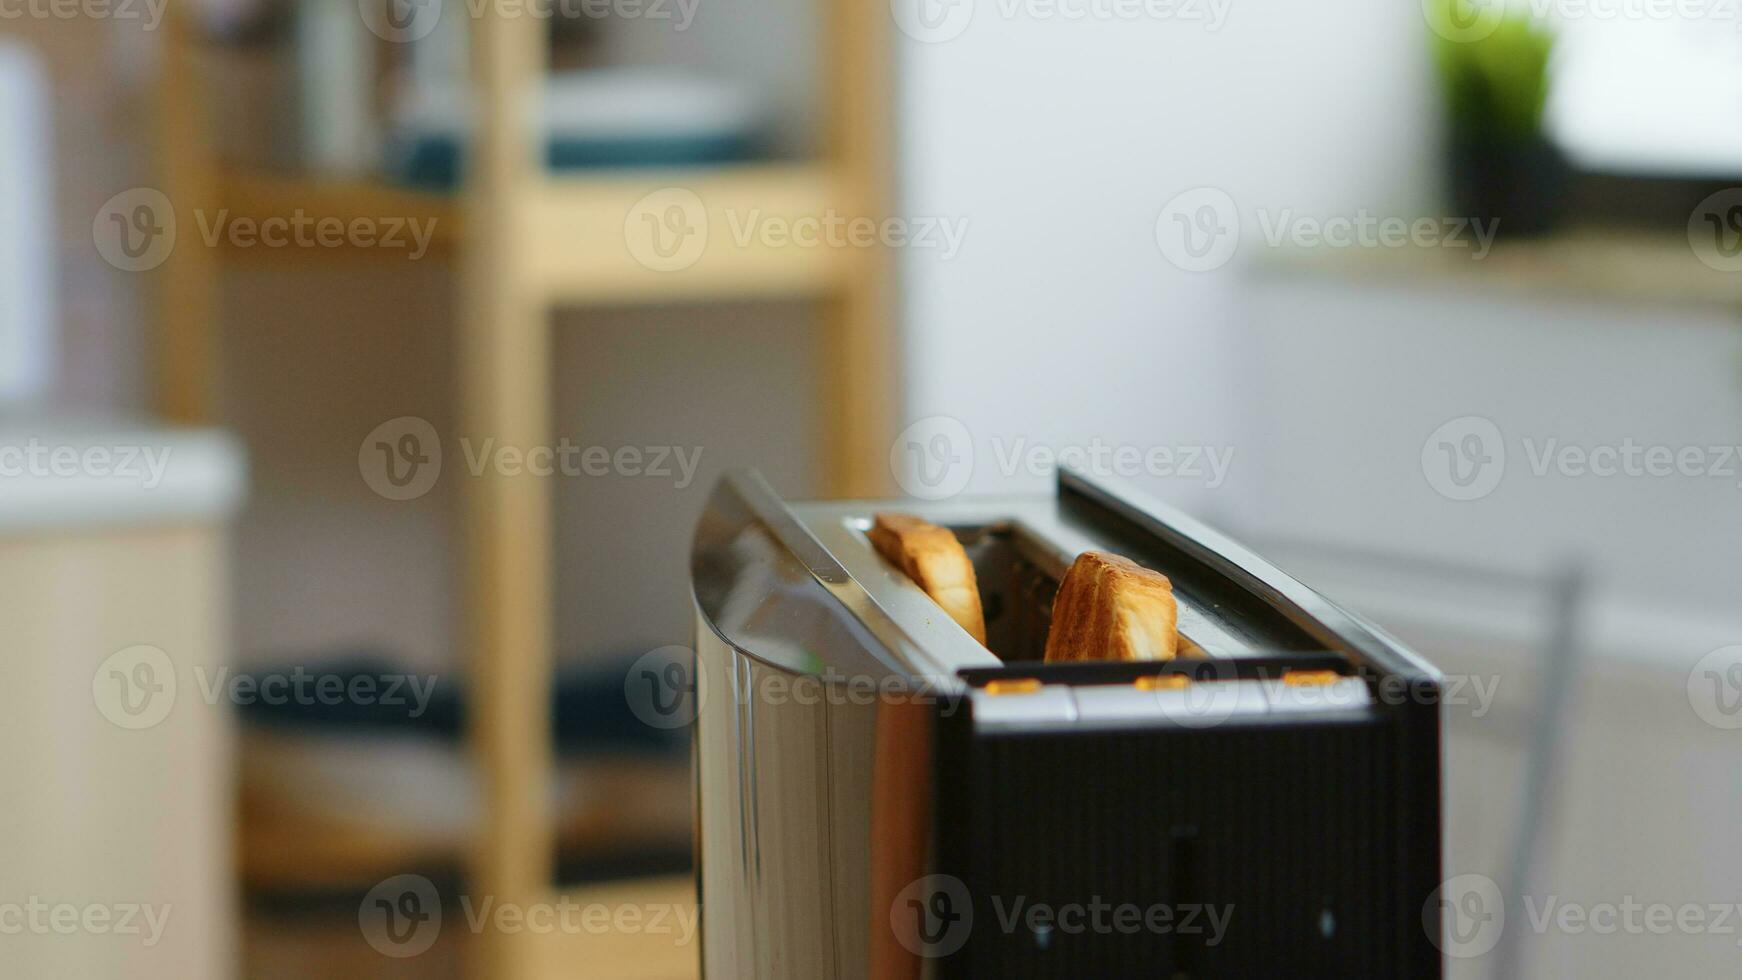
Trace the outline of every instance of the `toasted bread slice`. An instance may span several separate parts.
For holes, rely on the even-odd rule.
[[[911,515],[883,513],[876,515],[868,536],[879,553],[899,568],[936,602],[955,621],[982,645],[986,644],[986,631],[982,606],[974,570],[965,549],[951,531]]]
[[[1093,551],[1080,554],[1067,572],[1056,595],[1044,658],[1046,662],[1093,660],[1172,660],[1178,655],[1177,606],[1168,577],[1114,554]]]

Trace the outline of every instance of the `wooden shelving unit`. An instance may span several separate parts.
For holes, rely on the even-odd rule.
[[[458,338],[462,430],[527,447],[550,443],[550,311],[563,306],[690,303],[772,297],[812,298],[821,303],[828,337],[822,362],[828,490],[844,496],[883,493],[895,406],[889,257],[879,248],[746,242],[729,227],[753,210],[789,218],[836,214],[879,218],[889,211],[889,15],[883,5],[824,0],[828,136],[817,160],[680,171],[622,171],[553,177],[543,170],[527,115],[548,67],[543,20],[486,13],[471,23],[474,81],[484,113],[471,150],[467,183],[458,199],[367,183],[335,184],[226,172],[209,157],[196,110],[201,96],[184,50],[166,56],[162,108],[167,193],[182,208],[217,206],[236,214],[438,218],[435,246],[452,254],[463,295]],[[551,487],[537,478],[493,475],[466,481],[464,648],[471,650],[475,698],[473,748],[484,787],[486,818],[472,861],[471,891],[507,903],[555,902],[548,876],[552,837],[546,792],[551,760],[547,695],[552,669]],[[211,419],[216,322],[213,281],[237,254],[225,249],[181,249],[162,272],[161,409],[183,421]],[[662,937],[484,935],[480,938],[472,975],[498,980],[583,975],[599,956],[619,965],[613,976],[693,976],[695,949],[675,950]],[[701,201],[710,233],[700,254],[681,269],[661,270],[638,260],[628,232],[638,201],[665,188],[683,188]],[[641,901],[684,900],[687,890],[666,883]],[[195,44],[185,22],[172,18],[170,45]],[[248,262],[293,254],[260,250]]]

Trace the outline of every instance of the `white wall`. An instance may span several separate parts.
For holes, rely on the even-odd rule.
[[[1742,532],[1742,461],[1732,461],[1733,476],[1603,477],[1552,467],[1538,474],[1547,445],[1709,447],[1742,444],[1742,336],[1733,311],[1665,308],[1514,294],[1485,297],[1449,286],[1355,286],[1337,279],[1260,276],[1247,291],[1242,362],[1250,378],[1243,443],[1258,446],[1240,511],[1253,529],[1494,568],[1539,570],[1567,557],[1586,561],[1610,630],[1643,635],[1633,650],[1686,671],[1713,646],[1742,641],[1734,599],[1742,585],[1733,547]],[[1471,415],[1491,420],[1506,450],[1497,486],[1478,500],[1452,500],[1437,492],[1423,471],[1422,446],[1443,423]]]
[[[968,492],[1041,489],[1045,478],[1000,472],[991,440],[1023,438],[1056,446],[1104,441],[1137,446],[1232,443],[1230,407],[1242,397],[1227,341],[1228,322],[1250,243],[1221,271],[1187,274],[1168,264],[1155,244],[1154,222],[1168,198],[1199,185],[1221,186],[1246,211],[1247,241],[1254,237],[1250,212],[1262,206],[1328,214],[1366,208],[1411,215],[1432,198],[1431,103],[1424,31],[1417,5],[1372,0],[1328,6],[1270,0],[1233,3],[1220,31],[1187,21],[1070,21],[1005,15],[999,0],[977,0],[965,31],[937,44],[904,39],[900,52],[903,215],[962,217],[970,223],[961,253],[946,262],[935,249],[903,253],[910,421],[941,413],[962,419],[975,439],[975,469]],[[1154,488],[1192,503],[1214,504],[1199,480]],[[1237,446],[1231,482],[1239,480],[1249,447]]]

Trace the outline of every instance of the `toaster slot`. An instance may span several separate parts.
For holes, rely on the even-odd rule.
[[[1005,663],[1043,662],[1052,609],[1062,576],[1075,556],[1031,534],[1020,522],[1002,522],[993,524],[949,526],[965,547],[975,569],[986,620],[988,648]],[[1233,629],[1217,606],[1202,601],[1192,588],[1175,579],[1175,596],[1179,611],[1180,656],[1187,657],[1249,657],[1270,646],[1256,646],[1249,631]],[[1175,573],[1163,564],[1143,562],[1173,578]]]

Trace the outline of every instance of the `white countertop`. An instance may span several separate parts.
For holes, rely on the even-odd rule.
[[[215,522],[227,519],[242,502],[246,486],[246,455],[236,440],[221,430],[158,427],[115,421],[0,416],[0,533],[112,525],[142,525]]]

